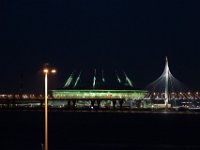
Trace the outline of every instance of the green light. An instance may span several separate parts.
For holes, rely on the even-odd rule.
[[[52,90],[52,94],[54,98],[59,99],[140,99],[144,98],[147,92],[146,91],[138,90]]]

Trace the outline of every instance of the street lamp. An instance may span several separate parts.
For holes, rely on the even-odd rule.
[[[48,89],[48,83],[47,85],[48,81],[48,74],[52,73],[52,74],[56,73],[56,70],[54,69],[45,68],[44,67],[43,72],[45,75],[45,143],[44,147],[45,145],[45,150],[48,150],[48,102],[47,97],[48,99],[48,92],[47,94],[48,90],[47,87]]]

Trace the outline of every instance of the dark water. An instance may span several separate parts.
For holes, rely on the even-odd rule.
[[[186,150],[200,149],[200,143],[199,139],[200,131],[200,114],[182,113],[184,114],[168,113],[107,113],[65,112],[49,112],[49,150],[83,150],[81,149],[98,150],[110,150],[115,149],[120,150],[129,149],[133,150],[148,149],[162,149],[166,150],[177,149],[188,149]],[[44,112],[25,111],[21,112],[16,111],[12,112],[0,112],[0,150],[42,150],[41,145],[44,140]]]

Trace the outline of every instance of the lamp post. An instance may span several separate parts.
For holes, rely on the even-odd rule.
[[[51,73],[56,73],[56,70],[55,69],[51,69],[45,68],[43,71],[45,75],[45,143],[44,147],[45,145],[45,150],[48,150],[48,74]]]

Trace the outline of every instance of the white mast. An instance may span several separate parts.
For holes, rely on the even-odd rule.
[[[169,78],[170,70],[169,72],[168,60],[166,56],[166,61],[164,73],[165,77],[165,105],[166,111],[168,109],[169,95],[168,85],[169,83]]]

